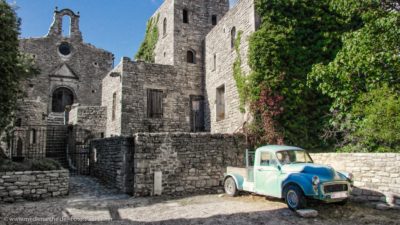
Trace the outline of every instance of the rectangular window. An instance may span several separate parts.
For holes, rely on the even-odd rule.
[[[217,15],[212,15],[212,25],[215,25],[213,26],[217,25]]]
[[[112,121],[115,121],[116,115],[116,95],[118,94],[114,93],[113,95],[112,110]]]
[[[148,118],[162,118],[163,116],[163,90],[149,89],[147,91],[147,114]]]
[[[217,88],[216,93],[216,117],[217,121],[220,121],[225,119],[225,85],[220,86],[222,87]]]
[[[217,66],[217,56],[218,55],[214,54],[213,59],[213,71],[215,71]]]
[[[189,23],[189,21],[188,10],[184,9],[183,12],[183,23]]]

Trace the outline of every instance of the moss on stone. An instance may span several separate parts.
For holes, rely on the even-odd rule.
[[[136,61],[137,60],[142,60],[146,62],[153,63],[154,63],[155,59],[154,51],[159,37],[159,33],[157,25],[159,20],[159,16],[158,14],[155,18],[153,17],[148,21],[145,36],[145,38],[135,56]]]

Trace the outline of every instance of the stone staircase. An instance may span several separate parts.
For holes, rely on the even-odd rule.
[[[47,125],[53,126],[60,125],[65,125],[65,120],[63,111],[62,113],[58,113],[52,112],[48,115],[47,121]]]

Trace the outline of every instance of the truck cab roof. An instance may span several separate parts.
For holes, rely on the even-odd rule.
[[[275,153],[276,152],[286,150],[304,150],[301,148],[292,146],[278,145],[267,145],[265,146],[260,147],[255,151],[266,151]]]

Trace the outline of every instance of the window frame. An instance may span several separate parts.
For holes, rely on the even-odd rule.
[[[163,101],[164,95],[164,91],[160,89],[147,89],[147,117],[153,119],[162,119],[164,114],[164,106]],[[159,106],[159,111],[161,112],[153,112],[155,111],[154,106],[158,103],[153,103],[155,97],[155,94],[158,94]]]

